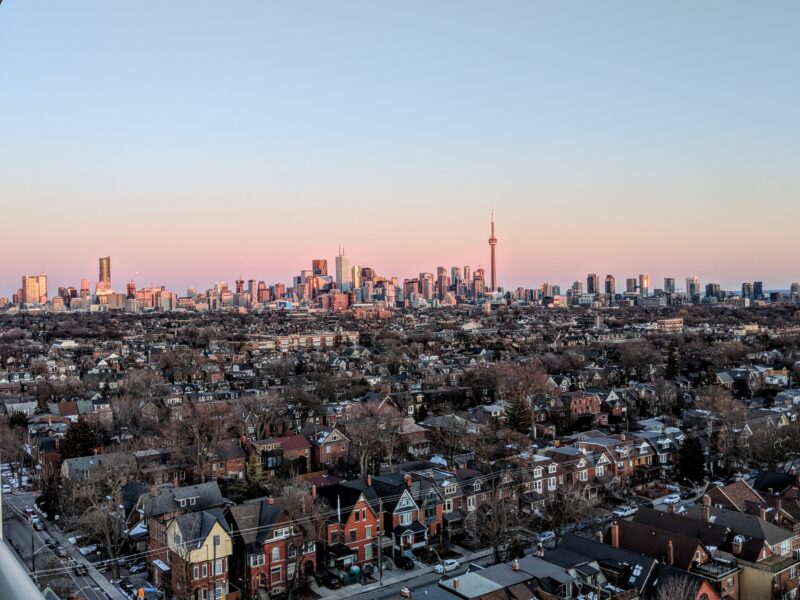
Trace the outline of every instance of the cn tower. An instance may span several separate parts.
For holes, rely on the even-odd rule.
[[[492,202],[491,221],[491,235],[488,241],[491,251],[491,270],[490,291],[494,292],[497,288],[496,273],[496,264],[495,249],[498,240],[495,236],[494,227],[494,217],[493,204]]]

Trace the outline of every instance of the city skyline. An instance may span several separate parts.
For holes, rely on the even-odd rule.
[[[284,281],[310,256],[329,256],[342,243],[353,261],[401,276],[443,264],[490,266],[485,246],[487,206],[495,200],[502,236],[498,284],[508,288],[544,281],[568,282],[589,272],[613,272],[620,278],[647,270],[655,278],[693,274],[732,287],[759,276],[773,288],[794,280],[794,225],[800,217],[800,174],[796,168],[800,139],[800,81],[791,75],[800,43],[792,26],[800,16],[800,5],[785,2],[769,12],[743,2],[725,3],[724,9],[681,2],[662,7],[628,3],[624,19],[588,2],[578,12],[559,5],[509,4],[501,11],[463,3],[411,3],[392,8],[356,3],[348,7],[317,6],[316,19],[307,19],[302,7],[244,3],[221,18],[215,4],[176,2],[158,7],[158,19],[142,9],[95,2],[46,9],[34,3],[4,2],[0,8],[0,56],[5,57],[0,87],[4,99],[0,122],[7,143],[0,146],[0,191],[9,227],[1,241],[0,288],[16,289],[20,273],[48,272],[51,282],[69,281],[93,272],[97,254],[118,256],[116,275],[124,281],[138,271],[144,280],[180,286],[248,273]]]

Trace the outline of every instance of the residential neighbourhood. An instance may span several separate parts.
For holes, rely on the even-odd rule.
[[[453,561],[459,572],[444,571],[429,593],[468,599],[501,592],[510,598],[581,598],[593,588],[604,598],[658,598],[659,580],[691,587],[696,598],[793,598],[798,594],[800,487],[797,476],[800,337],[792,323],[739,336],[737,319],[767,319],[759,310],[745,315],[720,307],[686,315],[680,335],[649,328],[635,308],[626,318],[604,312],[605,330],[584,318],[585,309],[516,308],[478,315],[466,310],[403,313],[368,321],[327,313],[257,320],[243,315],[191,316],[26,317],[25,329],[11,327],[21,316],[3,322],[4,496],[33,505],[46,527],[80,539],[74,546],[120,594],[175,598],[312,598],[365,593],[383,581],[405,582],[413,598],[421,576]],[[289,326],[333,331],[331,347],[293,345],[264,342]],[[59,566],[42,570],[59,587]],[[125,334],[107,337],[110,324]],[[626,573],[636,556],[635,576]]]

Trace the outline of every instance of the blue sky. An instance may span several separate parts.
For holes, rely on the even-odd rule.
[[[17,289],[20,274],[45,269],[53,286],[96,277],[96,257],[111,253],[118,285],[132,275],[179,288],[239,276],[285,281],[315,256],[331,257],[343,242],[354,264],[372,264],[382,273],[405,276],[440,265],[488,264],[488,207],[493,199],[497,208],[499,280],[507,287],[569,282],[590,272],[682,278],[693,274],[731,286],[758,278],[777,288],[800,279],[796,256],[800,151],[799,4],[795,2],[397,2],[120,2],[42,3],[7,0],[0,5],[0,195],[9,227],[1,240],[0,291]]]

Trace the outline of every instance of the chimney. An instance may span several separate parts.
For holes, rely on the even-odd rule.
[[[400,594],[402,598],[411,598],[411,592],[408,587],[404,587],[401,591]]]
[[[520,564],[518,560],[519,559],[515,559],[512,564],[512,570],[516,572],[520,570]]]
[[[769,489],[768,487],[768,495],[773,496],[774,494],[774,490],[771,486]]]
[[[453,589],[458,591],[460,583],[458,578],[454,578],[453,581]]]
[[[732,553],[737,556],[741,554],[744,541],[744,537],[740,535],[736,535],[733,540],[732,545]]]
[[[316,498],[317,494],[317,489],[315,484],[312,484],[311,490],[311,494],[312,498]]]
[[[702,513],[704,521],[709,522],[711,515],[711,500],[710,496],[706,494],[702,499]]]
[[[766,507],[762,505],[759,510],[759,515],[762,520],[766,520],[767,517],[766,512]]]
[[[370,487],[372,486],[372,476],[369,474],[368,473],[366,480],[367,486]]]
[[[604,537],[602,529],[598,529],[596,533],[597,541],[601,543],[603,543],[603,537]]]
[[[405,474],[404,479],[407,486],[408,487],[410,488],[412,485],[412,478],[410,474]]]
[[[539,558],[543,558],[545,553],[544,550],[543,544],[539,543],[538,545],[537,543],[537,548],[536,553]]]
[[[271,496],[267,498],[267,502],[270,506],[274,505],[274,498]]]
[[[176,488],[180,487],[180,484],[178,478],[176,477],[178,476],[174,477],[172,483],[174,488]]]
[[[611,545],[615,548],[619,548],[619,529],[618,525],[616,521],[613,521],[610,530]]]
[[[669,565],[672,566],[674,565],[674,548],[672,540],[668,538],[667,547],[667,560]]]
[[[58,436],[57,435],[54,439],[54,443],[56,450],[59,450],[60,448],[60,437]]]

